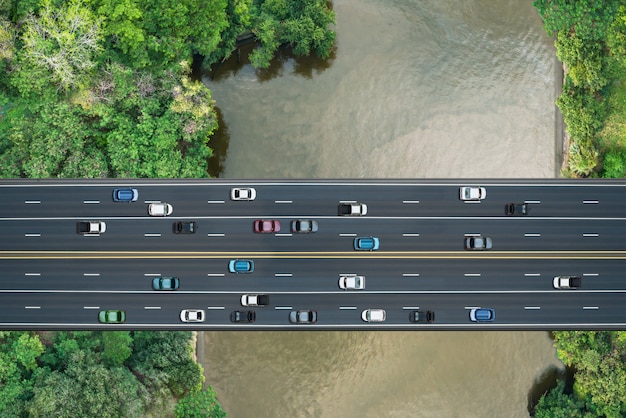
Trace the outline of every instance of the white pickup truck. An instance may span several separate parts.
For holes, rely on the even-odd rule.
[[[354,202],[340,202],[338,208],[338,212],[339,216],[363,216],[367,214],[367,205],[362,203]]]
[[[99,221],[82,221],[77,223],[77,232],[80,234],[85,235],[98,236],[106,231],[106,226],[105,222]]]

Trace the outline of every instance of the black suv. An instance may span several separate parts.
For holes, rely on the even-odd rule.
[[[435,321],[435,315],[434,311],[429,310],[425,312],[415,310],[417,311],[411,311],[409,317],[410,322],[422,322],[431,323]]]
[[[174,222],[173,227],[173,232],[176,234],[191,234],[195,233],[197,229],[197,225],[196,222],[190,221],[192,222]]]
[[[507,216],[522,215],[527,215],[529,210],[528,205],[525,203],[521,203],[517,204],[513,203],[507,203],[505,206],[505,213]]]
[[[251,323],[255,322],[256,318],[256,314],[255,311],[233,311],[231,314],[230,318],[231,322],[244,322]]]

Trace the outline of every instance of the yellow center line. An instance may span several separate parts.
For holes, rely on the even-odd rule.
[[[369,252],[267,252],[233,251],[223,252],[201,251],[186,251],[182,252],[166,251],[0,251],[0,259],[155,259],[159,258],[176,259],[206,259],[239,258],[308,259],[340,259],[344,258],[389,259],[620,259],[626,259],[626,251],[494,251],[488,252],[444,251],[391,251]]]

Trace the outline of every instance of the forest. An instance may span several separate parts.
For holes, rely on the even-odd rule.
[[[550,36],[554,36],[558,59],[562,62],[565,70],[565,79],[561,96],[556,100],[563,115],[570,141],[567,165],[564,175],[568,177],[588,177],[621,178],[626,177],[626,4],[620,0],[535,0],[534,4],[543,20],[545,29]]]
[[[316,54],[323,58],[329,56],[336,34],[329,28],[334,22],[334,14],[325,0],[211,0],[0,0],[0,177],[21,178],[207,178],[207,160],[212,154],[208,141],[218,125],[211,93],[205,85],[190,78],[191,64],[198,61],[205,68],[229,57],[236,48],[237,36],[251,32],[258,44],[249,58],[256,68],[267,67],[279,46],[289,46],[296,55]]]

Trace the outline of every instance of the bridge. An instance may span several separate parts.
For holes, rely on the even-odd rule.
[[[626,180],[504,179],[438,180],[260,180],[188,179],[9,180],[0,180],[0,329],[327,330],[485,330],[626,329]],[[337,216],[340,202],[359,202],[367,205],[366,216]],[[292,233],[291,220],[316,220],[319,230],[313,233]],[[354,240],[359,237],[377,237],[381,246],[375,251],[355,251]],[[280,221],[280,232],[254,233],[253,222],[260,219]],[[344,290],[338,285],[341,276],[364,276],[364,289]],[[250,294],[269,295],[268,306],[244,308],[241,296]],[[175,291],[153,290],[154,278],[177,277],[180,285]],[[134,202],[114,202],[113,189],[135,188],[139,195]],[[77,234],[77,222],[105,222],[105,232]],[[483,187],[487,193],[483,199],[461,200],[460,187]],[[465,249],[467,238],[491,238],[492,248],[482,251]],[[581,288],[555,289],[554,277],[580,277]],[[252,273],[230,273],[230,260],[246,260],[255,263]],[[100,311],[124,311],[123,323],[99,323]],[[315,311],[315,323],[291,323],[291,311]],[[169,216],[149,216],[149,204],[168,202],[173,210]],[[473,322],[469,313],[476,308],[493,309],[493,321]],[[255,200],[232,201],[232,188],[254,188]],[[385,310],[385,322],[364,322],[363,310]],[[195,234],[176,234],[172,228],[175,222],[195,222]],[[181,321],[182,310],[202,311],[204,321],[187,323]],[[254,311],[254,322],[230,322],[234,311]],[[416,312],[434,312],[434,322],[411,322]],[[506,215],[505,204],[525,205],[526,214]]]

